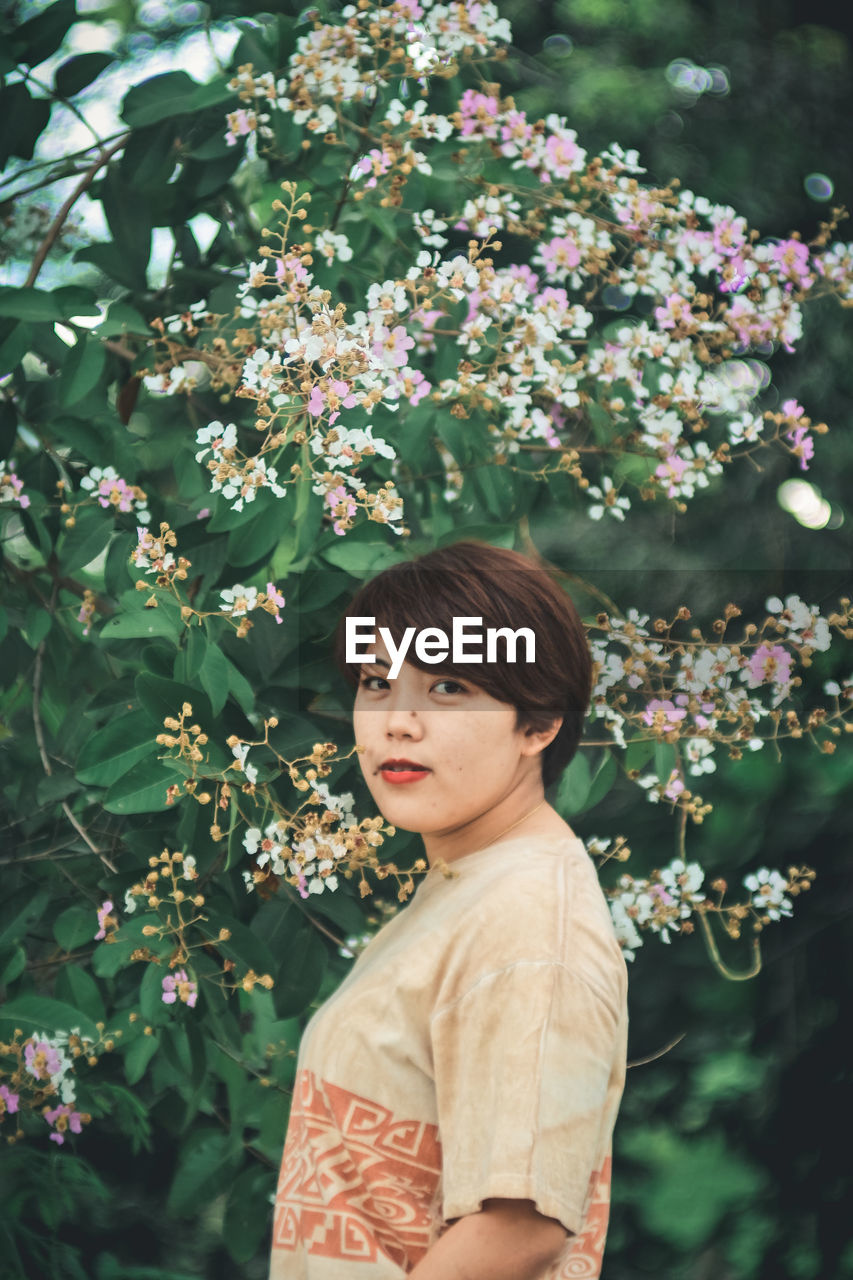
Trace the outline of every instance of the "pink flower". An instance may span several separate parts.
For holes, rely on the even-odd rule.
[[[197,983],[189,979],[185,970],[180,969],[163,977],[162,984],[163,992],[162,997],[163,1003],[174,1004],[179,999],[191,1008],[195,1007],[197,1000]]]
[[[99,930],[94,936],[94,940],[101,940],[105,938],[108,925],[116,923],[114,919],[110,921],[110,913],[113,911],[114,905],[112,901],[106,900],[98,910],[97,914]]]
[[[61,1072],[62,1064],[58,1051],[47,1041],[29,1041],[25,1048],[25,1064],[28,1071],[38,1080],[47,1080]]]
[[[421,370],[408,370],[408,375],[404,380],[404,392],[414,408],[431,390],[432,384],[428,382]]]
[[[476,132],[479,136],[493,138],[497,136],[497,125],[496,120],[499,110],[499,103],[497,97],[483,94],[471,89],[464,92],[460,101],[461,136],[470,136]]]
[[[531,141],[533,134],[533,126],[529,124],[525,113],[517,110],[506,112],[500,131],[501,144],[500,149],[503,156],[514,157],[525,146]]]
[[[671,498],[677,496],[678,488],[684,473],[689,467],[688,461],[673,452],[666,457],[658,466],[655,471],[655,476],[664,482],[668,482],[667,496]]]
[[[785,418],[791,420],[791,425],[795,425],[804,415],[805,412],[802,406],[794,399],[788,399],[781,404],[781,412]]]
[[[551,274],[555,274],[561,269],[571,270],[578,266],[581,260],[581,253],[575,240],[569,235],[555,237],[541,248],[541,255],[546,268]]]
[[[398,325],[391,329],[381,324],[376,331],[376,340],[373,344],[374,353],[395,367],[400,368],[406,365],[408,360],[407,351],[415,346],[414,338],[409,336],[404,326]]]
[[[309,415],[316,417],[322,414],[325,406],[326,398],[318,386],[314,386],[311,391],[307,406]]]
[[[793,663],[792,655],[782,646],[763,643],[753,654],[749,660],[746,668],[751,676],[750,687],[766,683],[771,683],[778,686],[787,686],[789,682]]]
[[[47,1108],[43,1114],[49,1125],[54,1126],[55,1130],[50,1136],[50,1140],[55,1142],[59,1145],[63,1145],[65,1140],[64,1134],[69,1128],[74,1134],[79,1134],[82,1130],[82,1115],[72,1109],[71,1105],[63,1104],[51,1110]]]
[[[541,181],[547,181],[551,178],[561,180],[569,178],[573,172],[582,166],[584,153],[576,144],[574,131],[567,130],[562,133],[552,133],[548,138],[545,145],[545,172],[541,176]]]
[[[5,1114],[13,1114],[19,1110],[19,1094],[13,1092],[5,1085],[0,1085],[0,1117]]]
[[[679,722],[688,714],[684,708],[677,708],[671,700],[652,699],[648,704],[642,718],[645,723],[660,733],[672,732],[678,728]]]
[[[809,435],[807,426],[801,425],[792,431],[786,432],[786,436],[792,443],[792,452],[799,458],[801,470],[808,470],[808,460],[814,456],[814,439]]]
[[[663,329],[672,329],[682,322],[687,323],[692,319],[689,302],[676,292],[667,298],[665,306],[656,308],[655,317],[659,327]]]
[[[350,525],[351,520],[357,511],[357,505],[353,497],[342,484],[335,488],[327,491],[325,495],[325,502],[334,518],[333,529],[337,535],[343,536]]]
[[[276,607],[275,619],[277,623],[281,623],[282,619],[277,611],[285,606],[285,599],[273,582],[267,582],[266,593],[268,598]]]

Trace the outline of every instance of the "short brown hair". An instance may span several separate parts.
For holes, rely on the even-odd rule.
[[[542,776],[545,787],[554,782],[576,753],[592,689],[592,662],[584,628],[573,602],[548,574],[520,553],[473,541],[462,541],[387,568],[360,588],[339,621],[335,641],[335,660],[350,685],[358,686],[360,664],[346,663],[346,617],[372,617],[389,630],[398,646],[406,628],[438,627],[451,634],[453,617],[480,616],[484,627],[533,628],[536,638],[535,663],[498,661],[478,663],[473,676],[471,665],[444,661],[438,666],[421,661],[411,648],[405,659],[419,669],[451,674],[479,686],[496,699],[517,708],[516,726],[540,730],[562,716],[562,728],[542,754]]]

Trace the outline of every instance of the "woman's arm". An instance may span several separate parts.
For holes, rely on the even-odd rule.
[[[567,1231],[557,1220],[542,1216],[530,1200],[492,1199],[483,1202],[482,1210],[459,1219],[440,1237],[410,1274],[411,1280],[539,1280],[547,1268],[558,1256],[566,1241]]]

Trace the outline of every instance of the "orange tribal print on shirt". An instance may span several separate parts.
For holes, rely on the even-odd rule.
[[[412,899],[367,945],[342,985],[310,1021],[302,1042],[276,1200],[270,1280],[398,1280],[408,1274],[451,1223],[493,1198],[527,1199],[571,1232],[560,1256],[540,1280],[599,1280],[610,1205],[611,1135],[624,1082],[627,1020],[625,967],[595,870],[580,840],[561,841],[507,841],[458,860],[452,880],[431,871]]]

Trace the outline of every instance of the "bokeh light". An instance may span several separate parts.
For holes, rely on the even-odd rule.
[[[777,499],[781,507],[792,515],[803,527],[811,529],[822,529],[831,523],[832,511],[831,506],[822,496],[818,488],[805,480],[792,479],[782,483],[777,492]]]
[[[567,35],[561,34],[552,34],[544,39],[543,44],[543,49],[550,54],[564,57],[570,55],[573,50],[573,42]]]
[[[604,306],[611,310],[622,311],[627,310],[631,304],[631,298],[620,286],[611,284],[606,286],[601,293],[601,300]]]
[[[803,185],[808,195],[816,201],[828,201],[834,195],[834,185],[831,179],[822,173],[811,173],[804,180]]]

